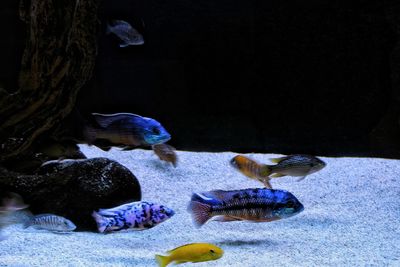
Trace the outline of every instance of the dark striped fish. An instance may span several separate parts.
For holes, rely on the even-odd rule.
[[[37,229],[42,229],[50,231],[59,232],[67,232],[74,231],[76,228],[75,224],[71,221],[61,216],[59,216],[52,214],[40,214],[32,217],[29,221],[25,223],[25,228],[27,228],[31,226]]]
[[[212,218],[217,221],[225,222],[232,221],[240,221],[244,220],[256,222],[268,222],[293,216],[303,211],[304,207],[293,194],[285,190],[263,189],[244,189],[242,190],[225,191],[220,190],[198,193],[193,193],[188,209],[192,216],[194,222],[197,227],[201,227],[205,223]]]
[[[269,181],[271,179],[267,176],[271,173],[268,166],[264,164],[260,164],[254,160],[253,160],[242,155],[238,155],[233,158],[232,158],[230,162],[232,166],[246,176],[259,181],[263,183],[266,188],[270,188],[271,189],[272,187]]]
[[[177,155],[175,151],[176,149],[173,147],[169,145],[164,143],[165,144],[161,144],[153,145],[152,148],[155,153],[160,159],[161,160],[172,163],[172,164],[175,168],[177,164]]]
[[[295,176],[302,177],[298,181],[302,180],[308,175],[316,172],[320,170],[326,166],[326,163],[314,156],[308,155],[299,154],[295,155],[291,155],[283,157],[271,159],[271,161],[278,164],[272,166],[268,166],[272,175],[269,176],[274,178],[276,177],[291,176]]]

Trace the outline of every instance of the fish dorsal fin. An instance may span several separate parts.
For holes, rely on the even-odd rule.
[[[108,114],[92,113],[93,116],[95,120],[101,127],[106,128],[114,122],[128,117],[132,117],[143,118],[142,116],[134,114],[128,113],[122,113]]]
[[[286,157],[281,157],[277,158],[271,158],[270,161],[274,163],[279,163],[284,160],[288,158]]]
[[[189,243],[191,244],[187,244],[180,246],[166,252],[169,254],[173,253],[175,251],[184,247],[190,246],[196,243]]]
[[[225,199],[226,197],[226,191],[222,190],[215,190],[211,191],[203,193],[206,197],[210,197],[220,201]]]

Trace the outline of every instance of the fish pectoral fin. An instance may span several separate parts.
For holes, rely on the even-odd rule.
[[[229,216],[217,216],[212,219],[215,221],[223,222],[236,221],[241,221],[242,219],[237,218]]]
[[[135,149],[135,147],[130,146],[126,146],[122,148],[121,151],[129,151]]]
[[[297,180],[297,182],[299,182],[306,178],[308,176],[306,175],[302,177]]]
[[[173,264],[177,265],[189,262],[187,261],[177,261]]]
[[[272,185],[271,185],[269,180],[265,179],[263,181],[264,186],[269,189],[272,189]]]
[[[270,176],[269,177],[273,178],[277,178],[287,176],[285,174],[275,173]]]
[[[278,158],[271,158],[270,161],[274,163],[278,163],[287,158],[288,157],[280,157]]]

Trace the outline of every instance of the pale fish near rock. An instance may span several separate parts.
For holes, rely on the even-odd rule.
[[[92,215],[96,222],[98,227],[98,231],[102,233],[105,232],[119,231],[124,229],[143,230],[152,228],[172,217],[175,213],[173,210],[163,205],[155,204],[151,202],[143,201],[129,203],[110,209],[101,209],[97,212],[93,211]]]
[[[76,225],[71,221],[61,216],[59,216],[52,214],[40,214],[34,216],[27,221],[24,225],[25,228],[32,227],[36,229],[42,229],[55,232],[70,232],[75,230],[76,229]]]

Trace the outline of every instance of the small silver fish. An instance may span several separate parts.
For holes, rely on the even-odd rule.
[[[118,46],[122,47],[125,47],[131,45],[143,45],[144,43],[144,39],[142,35],[127,22],[122,20],[114,20],[112,24],[114,25],[107,24],[106,33],[106,34],[113,33],[123,42]]]
[[[128,203],[111,209],[101,209],[97,212],[93,211],[92,215],[96,222],[98,227],[98,231],[102,233],[105,232],[119,231],[124,229],[143,230],[152,228],[172,217],[175,213],[173,210],[165,206],[145,201],[139,201],[137,202]]]
[[[42,229],[50,231],[59,232],[68,232],[73,231],[76,229],[76,225],[71,221],[61,216],[53,215],[55,214],[41,214],[33,216],[29,221],[28,221],[24,224],[25,228],[27,228],[31,226],[37,229]]]
[[[177,165],[177,155],[175,151],[176,149],[173,147],[167,144],[163,143],[164,144],[157,144],[152,146],[152,148],[154,152],[160,159],[161,160],[172,163],[172,164],[175,168]]]

